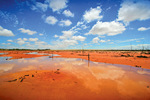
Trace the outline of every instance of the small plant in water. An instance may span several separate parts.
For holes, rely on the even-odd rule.
[[[140,67],[141,69],[141,66],[134,65],[136,66],[134,67]]]

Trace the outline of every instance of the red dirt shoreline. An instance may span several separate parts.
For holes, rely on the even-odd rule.
[[[109,63],[114,64],[118,64],[129,65],[134,67],[138,67],[150,69],[150,54],[141,54],[141,52],[137,51],[127,51],[129,52],[125,51],[86,51],[83,53],[80,51],[0,51],[0,53],[8,53],[6,54],[0,55],[1,56],[13,57],[10,59],[16,59],[27,58],[31,58],[45,56],[49,56],[47,55],[30,54],[26,54],[24,53],[35,52],[44,53],[53,54],[51,53],[61,55],[59,56],[55,56],[53,57],[57,57],[61,58],[59,57],[70,58],[80,58],[88,60],[88,55],[87,57],[88,53],[90,55],[89,60],[95,62]],[[139,58],[136,56],[142,56],[140,55],[145,56],[149,58]]]

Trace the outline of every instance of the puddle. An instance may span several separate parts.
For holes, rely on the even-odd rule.
[[[1,62],[0,65],[0,71],[1,75],[4,75],[8,73],[13,73],[22,71],[39,70],[46,70],[55,71],[59,69],[61,74],[61,72],[68,73],[69,75],[73,75],[77,80],[73,83],[76,84],[78,83],[77,87],[73,85],[73,86],[68,83],[69,82],[74,79],[69,77],[71,79],[68,81],[62,80],[61,79],[62,85],[63,83],[67,90],[69,87],[70,94],[72,94],[78,99],[80,99],[76,97],[80,96],[80,95],[76,95],[79,91],[81,95],[82,94],[82,92],[89,93],[89,95],[85,94],[82,96],[86,96],[88,100],[88,96],[90,96],[89,98],[93,96],[94,99],[107,99],[110,97],[112,97],[116,99],[129,99],[133,98],[135,99],[150,98],[149,93],[150,95],[150,88],[149,90],[150,82],[150,70],[148,69],[138,68],[124,65],[110,64],[101,63],[88,61],[86,60],[75,58],[54,58],[44,57],[40,57],[36,58],[18,59],[17,59],[13,60],[10,62]],[[66,90],[60,90],[58,91],[63,91],[64,94]],[[60,84],[59,83],[58,87],[62,88]],[[57,86],[56,84],[53,86]],[[79,90],[75,90],[78,89],[79,87]],[[77,92],[72,92],[75,91]]]
[[[6,54],[8,53],[0,53],[0,55]]]
[[[24,53],[27,54],[31,54],[44,55],[50,55],[50,57],[53,56],[61,56],[57,54],[55,54],[43,53],[33,52],[29,52],[31,53]]]
[[[0,55],[6,54],[4,53],[0,53]]]
[[[7,60],[11,61],[9,59],[13,57],[0,57],[0,63],[2,63],[6,61]]]
[[[61,55],[55,54],[51,54],[54,56],[59,56]]]
[[[38,54],[38,52],[31,52],[29,53],[24,53],[27,54]]]

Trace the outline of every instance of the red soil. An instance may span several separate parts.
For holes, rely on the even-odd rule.
[[[88,60],[88,55],[87,57],[88,53],[90,55],[89,58],[90,61],[99,62],[107,63],[118,64],[129,65],[135,67],[137,66],[138,67],[150,69],[150,54],[141,54],[141,52],[135,51],[128,51],[130,52],[124,51],[96,51],[98,52],[94,51],[86,51],[83,53],[80,51],[52,51],[54,52],[48,51],[37,51],[40,53],[46,53],[53,54],[51,53],[60,55],[62,56],[56,56],[56,57],[73,58],[80,58]],[[28,54],[24,54],[24,53],[31,52],[36,52],[34,51],[0,51],[0,52],[4,52],[9,54],[1,55],[0,56],[5,56],[12,57],[11,59],[29,58],[45,56],[47,55]],[[147,58],[139,58],[136,56],[142,56],[140,55],[145,56],[149,57]]]
[[[117,81],[114,81],[110,79],[102,79],[100,80],[95,77],[94,78],[92,74],[89,74],[89,70],[87,70],[87,73],[81,71],[82,74],[77,77],[77,76],[70,73],[64,72],[60,70],[60,72],[56,71],[48,70],[34,70],[30,71],[26,71],[22,72],[12,73],[2,76],[0,76],[0,99],[3,100],[61,100],[98,100],[102,99],[103,100],[107,100],[111,99],[113,100],[142,99],[149,100],[150,98],[149,94],[150,92],[148,83],[142,81],[137,82],[126,77],[117,79]],[[150,58],[140,58],[136,57],[140,55],[150,57],[150,55],[148,54],[140,54],[140,52],[132,52],[114,51],[116,52],[110,51],[106,51],[92,52],[88,51],[83,53],[78,51],[52,51],[54,52],[48,51],[37,51],[41,53],[57,54],[62,55],[58,57],[73,58],[80,58],[88,60],[88,56],[87,56],[89,53],[89,60],[96,62],[100,62],[117,64],[121,64],[135,66],[135,65],[140,66],[142,66],[142,68],[149,68],[150,70]],[[12,57],[11,59],[29,58],[36,57],[45,56],[47,55],[27,54],[23,54],[32,51],[0,51],[0,52],[4,52],[9,54],[1,55],[0,56],[5,56]],[[125,54],[127,56],[133,56],[131,57],[125,57]],[[139,76],[138,79],[140,78]]]
[[[45,55],[30,54],[26,54],[24,53],[29,53],[33,51],[0,51],[0,53],[5,53],[7,54],[0,55],[1,58],[1,56],[4,57],[13,57],[9,59],[16,59],[27,58],[31,58],[44,56],[47,56]],[[35,51],[34,50],[34,52],[35,52]]]
[[[67,52],[55,52],[53,53],[61,55],[61,57],[72,58],[80,58],[88,60],[88,55],[87,57],[88,53],[90,55],[89,59],[90,61],[99,62],[105,63],[118,64],[128,65],[136,67],[137,66],[142,66],[140,67],[150,69],[150,59],[150,54],[140,54],[140,52],[125,52],[121,51],[123,52],[119,51],[108,51],[92,52],[87,52],[81,53],[71,52],[65,51]],[[140,55],[145,56],[149,57],[149,58],[139,58],[136,56],[142,56]],[[126,56],[129,55],[132,57],[124,57]],[[124,56],[120,56],[122,55],[126,55]]]
[[[3,100],[111,100],[126,100],[131,99],[140,100],[144,98],[144,100],[149,100],[150,98],[149,94],[150,92],[149,88],[145,87],[150,83],[142,83],[146,85],[142,85],[136,81],[126,78],[114,80],[114,81],[110,79],[102,79],[98,80],[90,74],[88,74],[88,71],[80,75],[86,75],[86,77],[76,77],[76,75],[75,75],[61,71],[59,72],[61,73],[55,73],[55,71],[42,70],[38,71],[34,70],[32,71],[27,71],[10,74],[8,74],[4,76],[0,76],[0,99]],[[20,80],[24,77],[23,81]],[[11,80],[16,80],[14,81]]]

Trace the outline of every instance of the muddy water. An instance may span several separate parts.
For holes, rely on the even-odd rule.
[[[85,99],[89,100],[112,99],[129,99],[150,100],[150,70],[123,65],[107,64],[104,63],[90,62],[86,60],[73,58],[58,58],[40,57],[38,58],[34,58],[22,59],[6,61],[5,59],[1,59],[0,64],[0,98],[6,100],[4,99],[25,100],[61,100],[59,99],[66,100],[85,100]],[[18,78],[25,77],[23,81]],[[11,80],[15,80],[16,81],[8,82]]]

